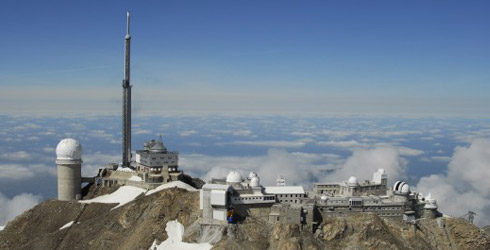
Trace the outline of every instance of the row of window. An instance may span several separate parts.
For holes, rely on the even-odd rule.
[[[298,200],[280,200],[278,201],[282,202],[286,202],[293,203],[293,202],[294,201],[294,203],[299,203],[298,202]]]
[[[160,160],[164,160],[165,158],[166,157],[159,157]],[[157,157],[153,157],[150,159],[155,160],[157,159]],[[166,158],[168,159],[169,160],[174,159],[171,157]]]
[[[274,197],[272,196],[266,196],[262,197],[246,197],[234,198],[235,201],[252,200],[274,200]]]
[[[290,197],[294,197],[299,198],[297,197],[301,198],[302,196],[302,194],[291,194],[287,195],[289,194],[282,195],[284,194],[279,194],[281,195],[277,195],[282,198],[283,197],[285,198]]]

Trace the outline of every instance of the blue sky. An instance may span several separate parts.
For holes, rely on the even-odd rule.
[[[132,80],[136,95],[135,104],[143,110],[156,112],[153,107],[161,106],[181,112],[303,112],[307,111],[340,113],[476,115],[485,116],[490,97],[490,59],[489,3],[485,1],[406,1],[267,1],[103,1],[6,1],[0,11],[0,26],[2,33],[0,40],[0,84],[5,87],[2,95],[1,110],[6,113],[15,108],[23,112],[46,112],[69,113],[94,111],[94,106],[84,106],[88,101],[105,107],[105,113],[119,113],[118,102],[121,82],[126,9],[132,10]],[[70,102],[79,104],[60,110],[56,103],[67,101],[67,96],[73,97]]]

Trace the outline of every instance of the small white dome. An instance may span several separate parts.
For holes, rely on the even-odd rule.
[[[425,201],[426,203],[424,207],[426,209],[437,209],[437,203],[435,199],[433,198],[432,197],[430,193],[425,197]]]
[[[328,199],[327,195],[323,194],[320,199],[322,200],[320,201],[326,202]]]
[[[250,181],[250,186],[253,187],[259,187],[260,185],[260,181],[259,177],[255,176],[256,177],[252,177]]]
[[[394,184],[393,189],[394,193],[397,194],[406,195],[410,193],[410,187],[407,183],[400,181],[398,181]]]
[[[403,194],[407,194],[410,193],[410,186],[406,183],[401,187],[401,191],[399,191]]]
[[[71,138],[66,138],[68,139],[64,139],[59,142],[56,148],[56,153],[58,161],[59,160],[81,160],[82,152],[82,147],[80,143],[76,140]]]
[[[226,182],[229,183],[238,183],[242,182],[242,179],[243,181],[241,174],[236,171],[231,171],[227,176],[226,178]]]
[[[359,185],[358,180],[355,176],[351,176],[348,180],[348,184],[351,185],[357,185],[355,186]]]
[[[257,173],[253,171],[250,172],[248,177],[250,178],[248,179],[252,179],[254,177],[258,177]]]

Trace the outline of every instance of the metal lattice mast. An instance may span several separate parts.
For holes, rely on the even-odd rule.
[[[131,162],[131,95],[130,74],[130,45],[131,37],[129,33],[130,29],[130,15],[128,10],[127,15],[127,32],[125,38],[125,58],[124,77],[122,85],[123,89],[122,126],[122,167],[129,167]]]

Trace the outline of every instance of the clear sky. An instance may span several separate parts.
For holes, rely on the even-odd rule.
[[[132,57],[132,81],[135,93],[134,101],[137,111],[157,112],[163,110],[181,112],[328,112],[351,113],[437,114],[450,115],[473,114],[486,116],[490,100],[490,14],[490,3],[486,1],[4,1],[0,9],[0,87],[0,112],[42,112],[67,113],[104,111],[110,113],[120,112],[120,89],[123,73],[123,50],[126,10],[131,9]]]

